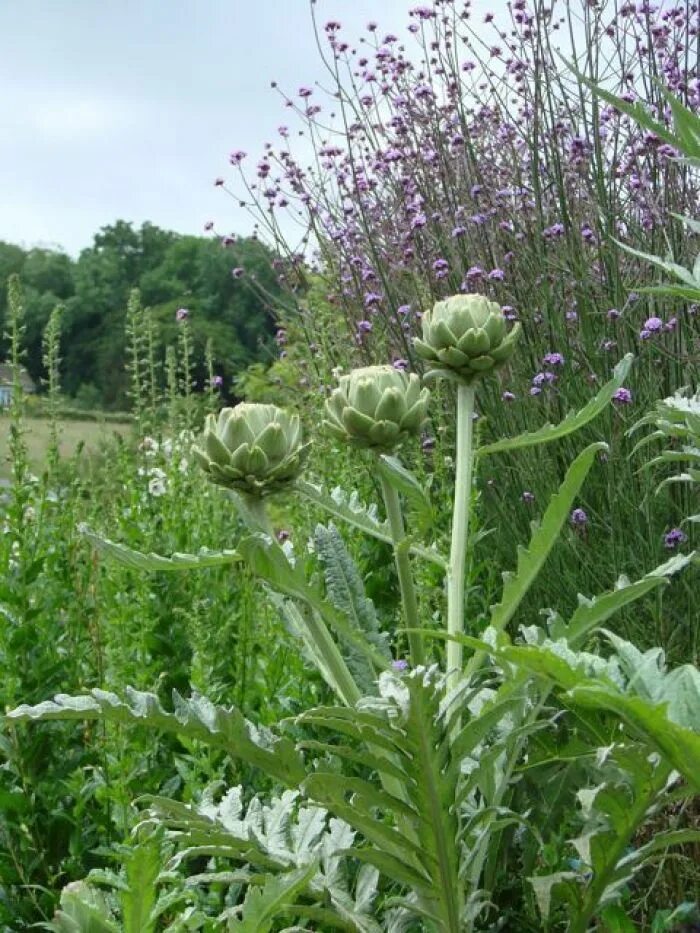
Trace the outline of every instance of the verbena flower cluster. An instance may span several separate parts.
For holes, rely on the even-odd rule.
[[[650,307],[626,289],[644,264],[621,254],[612,244],[613,237],[664,253],[673,213],[693,215],[698,205],[697,180],[670,146],[591,94],[565,62],[574,62],[587,76],[629,101],[642,100],[656,116],[669,123],[671,114],[652,75],[693,108],[700,105],[698,62],[698,4],[556,1],[544,7],[525,0],[512,0],[505,13],[474,14],[468,1],[438,0],[412,9],[403,30],[388,33],[372,22],[357,42],[345,36],[341,22],[316,23],[331,89],[307,84],[281,97],[300,125],[297,157],[286,122],[257,160],[236,149],[229,158],[240,178],[226,190],[245,190],[244,204],[255,214],[261,234],[274,241],[286,260],[279,262],[279,275],[291,285],[313,250],[328,287],[325,299],[333,306],[358,365],[391,356],[399,366],[416,363],[411,339],[420,333],[421,311],[449,294],[480,292],[498,302],[509,320],[521,320],[528,340],[550,345],[519,396],[546,399],[565,364],[588,369],[592,383],[623,350],[669,340],[668,352],[677,353],[680,325],[693,325]],[[598,52],[594,71],[586,52],[591,47]],[[298,224],[298,242],[288,233]]]

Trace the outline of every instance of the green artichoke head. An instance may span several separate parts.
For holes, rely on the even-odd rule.
[[[284,487],[298,476],[310,445],[303,443],[299,416],[271,404],[241,403],[232,408],[223,408],[217,416],[211,414],[207,416],[200,446],[193,448],[193,454],[213,482],[255,497],[260,497]]]
[[[392,365],[379,365],[356,369],[341,377],[338,385],[326,403],[326,419],[323,423],[335,437],[357,447],[369,448],[382,453],[388,453],[396,449],[406,437],[418,434],[425,419],[430,391],[421,388],[419,376],[395,369]]]
[[[507,333],[506,321],[499,305],[484,296],[476,294],[455,295],[436,303],[432,309],[424,313],[422,319],[422,338],[414,339],[414,346],[418,355],[434,365],[426,377],[444,376],[466,384],[470,384],[502,365],[512,356],[520,331],[519,323]]]

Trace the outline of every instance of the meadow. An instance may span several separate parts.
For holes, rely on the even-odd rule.
[[[100,421],[99,416],[93,420],[61,420],[58,424],[59,437],[58,454],[62,460],[72,460],[79,452],[86,459],[93,457],[111,443],[115,433],[125,437],[129,431],[129,424],[125,422],[117,423]],[[26,439],[29,468],[35,473],[41,472],[51,440],[52,424],[48,418],[33,417],[27,423]],[[9,481],[11,474],[9,450],[9,428],[8,419],[0,416],[0,479]]]
[[[123,307],[124,367],[119,379],[131,424],[65,421],[64,315],[60,308],[46,321],[41,346],[43,419],[31,418],[20,380],[30,308],[21,275],[9,276],[5,326],[16,391],[4,417],[0,608],[0,678],[4,716],[0,738],[0,926],[6,930],[149,931],[548,931],[687,931],[700,929],[700,626],[698,541],[700,462],[698,212],[700,143],[697,5],[515,2],[477,27],[467,5],[439,0],[413,9],[401,37],[370,22],[363,37],[347,39],[337,21],[315,24],[329,86],[303,85],[281,98],[315,151],[310,164],[297,160],[286,124],[257,160],[234,148],[230,176],[215,183],[248,204],[268,245],[274,281],[275,356],[221,376],[214,346],[196,341],[197,310],[172,303],[166,328],[135,287]],[[269,307],[267,283],[236,265],[231,278]],[[286,231],[288,215],[305,231],[304,251]]]

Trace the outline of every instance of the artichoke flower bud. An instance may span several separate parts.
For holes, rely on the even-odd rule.
[[[241,403],[233,408],[223,408],[217,417],[211,413],[207,416],[200,446],[192,448],[194,456],[213,482],[255,497],[260,497],[284,487],[298,476],[310,444],[303,444],[300,420],[298,416],[270,404]]]
[[[356,369],[341,377],[338,385],[326,403],[326,419],[323,423],[334,436],[354,446],[368,448],[384,453],[392,452],[407,436],[418,434],[425,419],[430,391],[421,388],[419,377],[396,369],[389,364]]]
[[[468,294],[453,296],[436,303],[432,309],[424,313],[422,319],[422,339],[416,338],[413,343],[417,354],[434,365],[425,378],[443,376],[466,384],[470,384],[504,364],[513,354],[520,330],[519,323],[508,333],[506,329],[506,320],[498,304],[481,295]]]

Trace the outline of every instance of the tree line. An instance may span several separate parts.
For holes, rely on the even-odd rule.
[[[224,379],[224,391],[230,392],[233,380],[251,364],[268,358],[275,328],[274,307],[281,294],[268,249],[254,238],[227,240],[181,235],[145,222],[140,228],[121,220],[98,231],[92,244],[75,259],[58,249],[41,247],[26,249],[0,240],[0,324],[5,332],[7,279],[14,273],[20,274],[25,298],[25,365],[32,379],[40,386],[43,376],[41,340],[43,331],[55,305],[64,305],[61,345],[63,391],[80,405],[119,411],[128,408],[128,377],[125,370],[126,339],[125,320],[127,303],[131,289],[139,288],[143,305],[151,309],[161,344],[166,346],[176,340],[176,310],[186,307],[197,358],[203,359],[206,340],[212,341],[216,372]],[[0,347],[0,361],[6,357],[7,341],[4,335]],[[205,378],[203,365],[198,371],[199,379]]]

